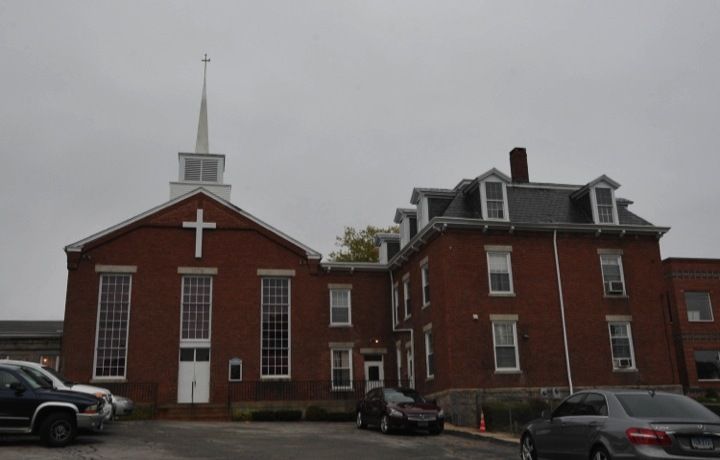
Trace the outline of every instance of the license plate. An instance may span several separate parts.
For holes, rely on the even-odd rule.
[[[426,427],[428,426],[428,422],[426,421],[419,421],[418,424],[419,427]]]
[[[691,437],[690,439],[692,448],[700,450],[710,450],[714,448],[714,446],[712,438],[706,437]]]

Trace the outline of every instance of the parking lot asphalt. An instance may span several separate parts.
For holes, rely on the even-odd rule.
[[[128,421],[114,423],[101,433],[81,434],[72,445],[61,449],[49,449],[42,446],[36,436],[0,436],[0,459],[125,459],[173,459],[177,458],[240,459],[403,459],[469,459],[481,458],[489,460],[514,459],[518,457],[518,447],[489,441],[455,436],[446,433],[439,436],[423,434],[400,434],[384,435],[374,430],[359,430],[351,423],[324,423],[302,422],[289,423],[269,422],[212,422]]]

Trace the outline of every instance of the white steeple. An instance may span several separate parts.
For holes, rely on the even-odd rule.
[[[206,81],[207,69],[207,64],[210,60],[205,53],[203,61],[204,65],[204,72],[202,94],[197,136],[195,153],[202,154],[209,154],[208,124],[207,107]]]
[[[210,60],[205,53],[203,60],[204,66],[203,87],[195,153],[178,153],[179,165],[179,177],[177,182],[170,182],[170,200],[201,187],[210,192],[230,202],[231,185],[222,183],[225,166],[225,155],[209,153],[207,104],[206,87],[207,65]]]

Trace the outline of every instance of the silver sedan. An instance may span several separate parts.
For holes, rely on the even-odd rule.
[[[563,401],[556,410],[528,424],[522,432],[520,451],[522,460],[551,459],[585,459],[598,460],[621,459],[661,459],[720,458],[720,417],[690,398],[680,395],[653,391],[629,390],[589,390],[575,393]]]

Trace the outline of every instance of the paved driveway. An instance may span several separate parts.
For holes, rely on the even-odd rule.
[[[42,447],[37,437],[0,436],[0,456],[4,459],[44,459],[48,458],[97,459],[132,458],[137,459],[204,458],[283,459],[399,459],[403,458],[422,459],[517,459],[517,447],[475,439],[471,439],[445,434],[439,436],[398,434],[387,436],[373,430],[357,430],[352,423],[318,423],[306,422],[284,423],[181,422],[159,421],[116,422],[102,433],[81,435],[72,446],[62,449],[49,449]]]

